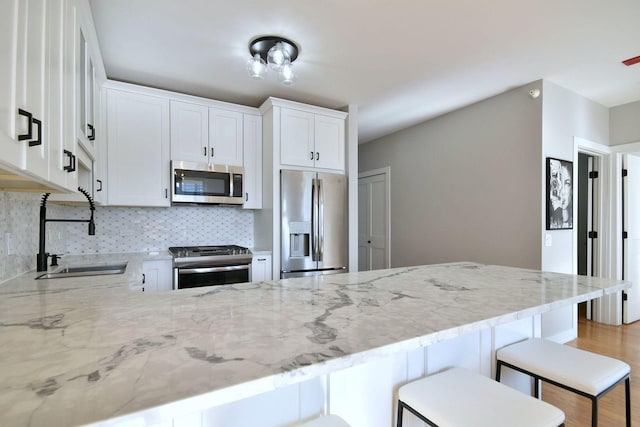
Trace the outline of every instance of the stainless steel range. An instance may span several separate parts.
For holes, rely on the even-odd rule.
[[[173,289],[180,289],[238,283],[251,281],[251,270],[252,252],[247,248],[234,245],[224,246],[204,246],[182,247],[170,247],[169,250],[173,256]]]

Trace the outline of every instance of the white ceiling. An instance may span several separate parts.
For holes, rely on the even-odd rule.
[[[365,142],[538,79],[547,79],[608,107],[640,100],[640,64],[626,68],[620,61],[640,54],[640,0],[340,0],[90,0],[107,75],[111,78],[245,105],[259,106],[269,95],[334,108],[358,104],[360,142]],[[281,87],[273,74],[261,81],[252,80],[246,73],[249,41],[258,35],[283,35],[299,44],[301,52],[294,64],[298,79],[293,87]]]

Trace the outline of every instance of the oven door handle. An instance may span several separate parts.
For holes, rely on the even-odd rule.
[[[227,266],[218,267],[196,268],[178,268],[178,274],[197,274],[219,272],[230,271],[245,270],[249,270],[250,264],[245,265]]]

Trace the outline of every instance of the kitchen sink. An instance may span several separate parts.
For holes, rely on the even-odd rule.
[[[63,267],[52,272],[45,273],[35,278],[38,279],[46,279],[65,278],[76,277],[93,276],[106,275],[121,274],[125,272],[128,263],[119,263],[117,264],[86,265]]]

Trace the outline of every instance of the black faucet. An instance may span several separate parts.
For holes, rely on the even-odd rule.
[[[47,261],[49,254],[45,251],[46,229],[46,222],[88,222],[88,235],[95,235],[95,228],[94,217],[95,205],[93,200],[87,191],[81,187],[78,187],[78,191],[82,193],[89,201],[91,214],[90,219],[86,220],[74,219],[46,219],[46,206],[47,200],[51,193],[47,193],[43,195],[40,207],[40,223],[39,246],[39,251],[37,255],[37,270],[38,272],[47,270]]]

